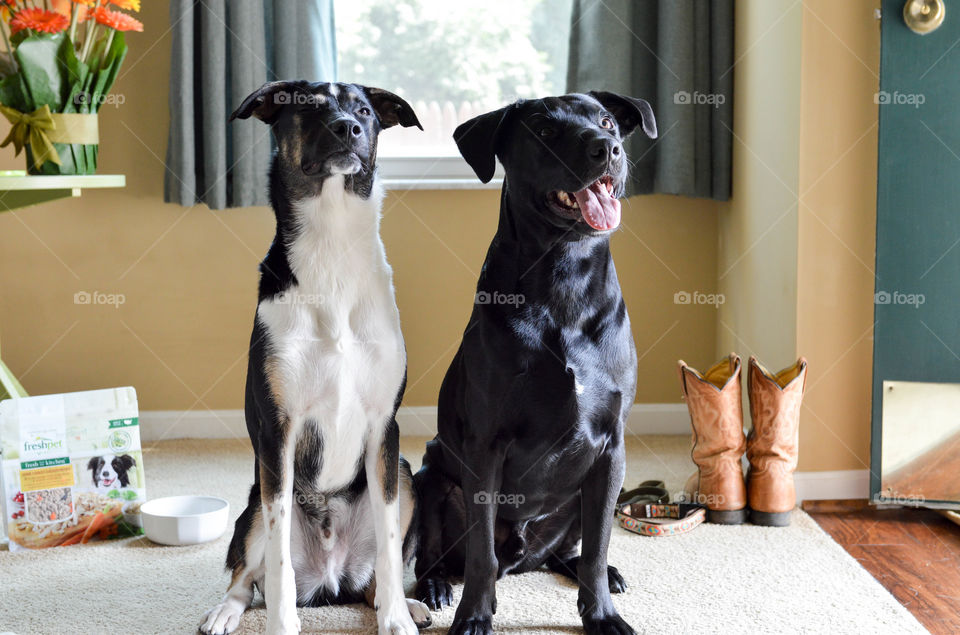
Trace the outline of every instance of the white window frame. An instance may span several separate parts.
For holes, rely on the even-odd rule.
[[[472,169],[461,156],[392,156],[384,157],[380,156],[377,160],[379,175],[387,190],[450,190],[473,189],[500,189],[503,182],[503,169],[498,161],[494,177],[488,184],[481,183]]]

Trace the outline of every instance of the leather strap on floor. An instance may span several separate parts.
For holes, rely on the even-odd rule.
[[[620,506],[617,511],[617,520],[623,528],[638,534],[656,537],[678,535],[689,531],[704,522],[706,515],[705,507],[695,504],[685,503],[663,504],[646,504],[634,503]]]

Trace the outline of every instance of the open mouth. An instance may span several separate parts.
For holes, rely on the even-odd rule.
[[[602,231],[612,230],[619,225],[621,216],[621,205],[619,200],[613,196],[614,187],[612,176],[604,175],[580,191],[570,192],[559,190],[553,191],[548,194],[548,203],[554,211],[563,217],[585,223],[595,230]]]

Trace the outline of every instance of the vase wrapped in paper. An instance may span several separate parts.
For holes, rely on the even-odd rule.
[[[118,9],[139,11],[141,0],[0,0],[3,23],[0,27],[6,47],[0,65],[0,111],[12,126],[0,147],[14,144],[17,155],[25,149],[28,173],[50,175],[95,173],[98,150],[98,110],[111,99],[109,93],[126,54],[125,31],[142,31],[142,23]]]

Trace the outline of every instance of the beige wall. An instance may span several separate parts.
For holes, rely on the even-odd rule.
[[[731,200],[720,207],[718,286],[726,297],[717,325],[718,357],[735,350],[745,358],[753,353],[771,367],[782,368],[796,359],[797,263],[797,230],[801,43],[800,30],[802,15],[800,5],[790,0],[745,0],[736,4],[735,25],[734,111],[733,192]]]
[[[27,391],[37,394],[131,384],[138,388],[142,409],[241,408],[248,341],[255,303],[256,267],[272,236],[273,222],[269,208],[253,208],[212,212],[202,205],[189,209],[161,202],[168,113],[169,35],[162,36],[169,22],[167,1],[142,5],[147,32],[130,36],[131,50],[115,90],[127,97],[124,106],[102,110],[100,173],[126,173],[129,186],[119,191],[85,191],[82,197],[0,215],[0,326],[4,361],[20,376]],[[625,202],[624,227],[613,239],[615,258],[633,323],[640,360],[638,402],[678,401],[679,397],[673,366],[679,356],[693,363],[709,363],[716,347],[715,308],[673,304],[676,291],[714,292],[717,274],[716,203],[653,195]],[[490,191],[444,192],[390,192],[384,207],[383,237],[395,272],[398,299],[409,355],[408,405],[434,405],[439,384],[470,311],[476,277],[496,222],[498,193]],[[125,294],[122,307],[74,305],[73,295],[79,291]],[[0,153],[0,169],[23,168],[9,148]]]
[[[638,402],[678,401],[673,365],[680,356],[699,368],[731,350],[755,354],[779,369],[801,352],[812,364],[802,421],[800,467],[804,470],[861,469],[868,463],[876,158],[876,105],[879,30],[870,13],[877,0],[842,3],[807,0],[802,7],[783,0],[745,0],[737,4],[737,53],[735,106],[734,199],[724,204],[666,196],[638,197],[625,202],[624,227],[613,239],[616,262],[632,319],[640,361]],[[116,90],[127,97],[123,107],[103,109],[101,173],[126,173],[129,187],[121,191],[86,191],[82,198],[0,215],[0,325],[4,360],[20,375],[27,390],[36,394],[126,384],[137,386],[144,409],[241,408],[246,345],[253,317],[257,263],[271,239],[272,217],[266,207],[212,212],[203,206],[187,209],[161,203],[166,136],[169,35],[156,42],[168,23],[166,2],[143,4],[148,33],[131,36],[131,52]],[[395,272],[398,297],[410,359],[406,405],[431,405],[469,313],[476,275],[495,225],[498,194],[492,191],[391,193],[386,201],[383,234]],[[727,297],[721,308],[673,304],[676,291],[719,291]],[[73,293],[93,290],[126,295],[123,307],[74,306]],[[8,148],[0,156],[0,168],[23,167]]]
[[[866,469],[869,465],[872,363],[878,109],[873,100],[878,88],[880,29],[872,14],[880,0],[859,0],[839,3],[826,0],[804,0],[801,126],[797,349],[810,359],[810,372],[801,429],[801,470]]]
[[[746,0],[737,3],[737,53],[735,105],[734,196],[720,211],[718,278],[728,301],[720,311],[717,354],[733,350],[756,354],[772,368],[781,369],[803,354],[810,364],[800,430],[800,469],[805,471],[865,469],[869,464],[877,144],[877,108],[872,98],[878,87],[880,28],[872,14],[879,0],[830,1]]]

